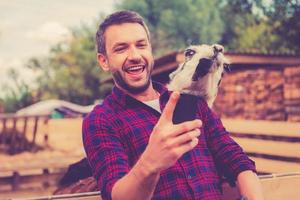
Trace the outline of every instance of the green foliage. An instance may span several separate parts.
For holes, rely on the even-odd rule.
[[[222,17],[224,21],[228,22],[226,26],[223,34],[223,38],[221,43],[226,46],[230,50],[246,52],[252,52],[267,53],[270,49],[270,45],[278,38],[272,33],[273,27],[269,26],[267,19],[262,15],[262,10],[258,7],[258,3],[255,3],[255,1],[247,0],[233,0],[229,1],[226,1],[225,5],[222,9]]]
[[[12,113],[23,107],[30,105],[33,101],[33,96],[30,90],[29,85],[22,81],[19,81],[19,76],[18,72],[14,69],[10,69],[7,74],[10,79],[12,80],[14,87],[11,87],[13,86],[7,84],[2,86],[2,92],[6,94],[1,100],[1,105],[0,106],[3,106],[4,112],[8,113]]]
[[[159,56],[167,52],[185,48],[188,44],[211,43],[215,43],[221,40],[221,35],[223,31],[223,22],[218,11],[218,1],[214,0],[207,1],[203,0],[167,0],[163,1],[159,0],[123,0],[118,6],[119,9],[125,9],[139,12],[146,20],[152,34],[152,43],[155,55]]]
[[[251,52],[268,53],[272,52],[283,53],[300,53],[300,48],[299,44],[300,36],[300,21],[298,20],[300,16],[300,3],[296,0],[276,0],[272,1],[256,0],[223,0],[219,1],[189,0],[124,0],[119,3],[118,8],[132,10],[139,12],[142,16],[146,18],[153,36],[153,45],[155,53],[158,56],[166,53],[172,50],[182,49],[191,43],[197,44],[202,43],[220,43],[230,50],[245,52]]]
[[[283,52],[300,53],[300,19],[299,21],[300,15],[300,1],[296,0],[274,0],[274,3],[267,9],[265,8],[266,15],[270,18],[270,24],[274,23],[279,24],[274,27],[274,34],[278,35],[279,39],[276,41],[275,45],[281,48]]]
[[[268,24],[264,22],[261,22],[245,27],[236,31],[238,37],[237,38],[232,40],[233,41],[229,44],[229,48],[230,48],[244,52],[266,53],[273,53],[272,43],[278,39],[279,38],[275,36],[277,35],[272,34],[272,30],[270,26],[268,26]]]
[[[223,35],[222,44],[226,45],[229,49],[236,51],[248,52],[267,53],[300,53],[299,44],[300,27],[299,22],[297,19],[300,4],[296,1],[289,1],[277,0],[268,2],[261,0],[226,0],[222,11],[223,19],[228,22],[225,28]]]
[[[100,84],[101,80],[108,78],[108,74],[104,74],[100,69],[96,60],[95,44],[94,35],[96,31],[94,26],[83,25],[73,30],[73,39],[68,43],[60,43],[52,48],[49,56],[45,58],[33,58],[28,62],[27,66],[32,69],[39,70],[41,74],[38,76],[37,80],[39,88],[38,89],[37,96],[41,99],[57,98],[85,105],[93,103],[95,99],[98,99],[104,96],[107,91],[111,89],[111,86],[104,86]]]

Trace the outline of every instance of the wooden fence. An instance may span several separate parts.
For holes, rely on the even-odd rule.
[[[39,138],[37,138],[38,134],[38,129],[42,126],[47,126],[49,118],[50,117],[46,115],[34,116],[19,116],[12,114],[0,114],[0,146],[2,150],[8,150],[10,154],[20,153],[23,150],[33,150],[36,146],[38,139],[40,144],[40,145],[44,145],[48,139],[48,135],[47,128],[43,128],[44,133],[39,133]]]
[[[82,148],[82,154],[78,155],[69,152],[74,150],[74,146],[81,151],[77,144],[81,144],[81,125],[82,119],[69,119],[53,120],[46,116],[26,116],[4,115],[0,115],[0,144],[3,150],[10,149],[12,153],[18,153],[21,149],[31,151],[36,149],[32,147],[37,146],[41,147],[46,151],[51,153],[37,155],[33,154],[29,157],[27,153],[26,159],[20,160],[12,159],[16,163],[6,163],[2,160],[0,164],[0,198],[2,192],[25,190],[31,187],[46,188],[53,187],[57,187],[58,180],[62,177],[69,165],[81,159],[84,153]],[[71,140],[76,140],[77,143],[73,144],[67,142]],[[56,153],[51,154],[52,150],[56,150]],[[7,145],[7,138],[11,139]],[[22,136],[22,140],[20,140],[20,135]],[[57,150],[62,153],[57,153]],[[72,149],[68,151],[67,149]]]
[[[284,199],[295,200],[299,199],[300,193],[299,187],[300,183],[300,173],[296,173],[290,174],[286,173],[284,174],[277,174],[261,176],[259,177],[263,188],[264,196],[266,200],[280,200]],[[71,194],[55,195],[42,196],[29,198],[23,198],[23,200],[43,200],[66,199],[73,200],[73,199],[80,200],[103,200],[100,196],[100,191],[91,192]],[[231,187],[227,184],[223,184],[223,200],[233,200],[239,198],[239,193],[237,187]]]

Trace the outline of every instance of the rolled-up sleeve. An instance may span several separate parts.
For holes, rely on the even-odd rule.
[[[118,180],[124,176],[129,170],[128,164],[128,160],[127,156],[124,151],[124,148],[120,140],[118,133],[118,129],[114,128],[111,121],[112,120],[108,121],[106,116],[100,114],[90,113],[83,121],[82,130],[84,147],[88,160],[93,172],[93,175],[96,179],[103,199],[111,199],[111,192],[114,184]]]
[[[219,117],[212,111],[206,106],[201,106],[205,114],[204,115],[203,120],[204,128],[207,140],[208,146],[215,160],[218,170],[222,175],[226,177],[228,182],[233,185],[237,178],[237,177],[242,171],[251,170],[256,172],[255,163],[246,155],[241,147],[231,138],[229,134],[224,127]]]

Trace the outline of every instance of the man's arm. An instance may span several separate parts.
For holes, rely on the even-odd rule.
[[[171,96],[158,122],[151,133],[147,147],[133,168],[123,177],[115,183],[112,189],[112,199],[116,200],[120,199],[124,200],[128,199],[132,200],[137,199],[143,199],[144,200],[151,199],[160,176],[160,172],[170,167],[186,152],[190,151],[197,145],[198,141],[197,137],[200,135],[200,128],[202,123],[198,120],[190,121],[175,125],[172,123],[173,113],[177,102],[179,98],[179,93],[175,92]]]
[[[160,175],[159,173],[151,173],[151,171],[145,166],[143,166],[143,162],[141,158],[132,169],[122,178],[118,180],[115,184],[112,189],[112,198],[113,200],[122,199],[131,199],[133,200],[138,199],[136,200],[143,199],[150,199],[153,195],[156,186],[159,179]]]
[[[216,161],[218,170],[224,175],[230,183],[237,180],[238,185],[241,195],[247,198],[247,200],[258,200],[263,199],[263,195],[260,182],[253,170],[255,170],[255,165],[244,152],[240,146],[231,138],[229,134],[224,127],[219,117],[206,106],[202,106],[201,110],[206,113],[206,117],[202,118],[204,127],[208,141],[209,147]]]
[[[258,177],[257,176],[254,172],[250,170],[247,170],[240,173],[237,178],[237,183],[241,196],[247,198],[247,200],[262,200],[264,199],[261,184]]]

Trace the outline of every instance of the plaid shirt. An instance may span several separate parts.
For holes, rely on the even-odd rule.
[[[129,96],[116,87],[114,87],[112,94],[105,99],[102,105],[97,105],[91,113],[84,118],[83,127],[83,141],[86,153],[95,178],[97,180],[101,193],[103,199],[111,199],[111,194],[112,188],[115,182],[129,172],[145,149],[148,143],[149,137],[160,116],[159,112]],[[174,200],[179,199],[221,199],[221,177],[224,176],[230,181],[235,181],[238,174],[245,170],[251,170],[255,171],[255,165],[243,152],[241,148],[230,138],[228,133],[224,128],[220,120],[208,107],[205,101],[200,98],[198,100],[198,106],[197,118],[202,120],[203,124],[198,145],[192,150],[184,154],[173,166],[162,172],[154,193],[153,199],[170,199]],[[157,83],[153,83],[154,88],[160,93],[160,104],[162,111],[169,98],[170,93],[161,85]]]

